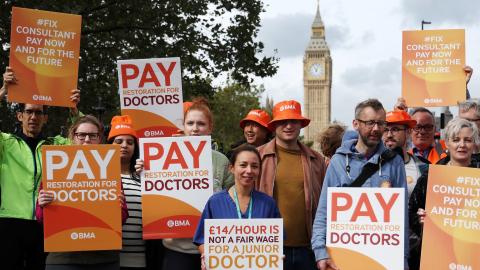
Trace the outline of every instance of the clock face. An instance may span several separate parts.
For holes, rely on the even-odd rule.
[[[318,78],[322,76],[324,73],[324,69],[323,65],[319,64],[320,63],[316,63],[311,65],[309,71],[311,76],[314,77]]]

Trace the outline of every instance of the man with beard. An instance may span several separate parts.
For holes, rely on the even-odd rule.
[[[411,134],[412,130],[416,125],[416,121],[412,119],[407,112],[400,110],[397,110],[386,113],[386,118],[387,126],[384,130],[382,139],[386,147],[392,150],[396,150],[400,149],[405,163],[406,178],[409,198],[416,184],[417,180],[423,172],[427,170],[428,168],[429,161],[420,157],[418,157],[407,152],[407,140]]]
[[[325,270],[329,267],[333,269],[338,269],[334,262],[331,260],[326,248],[327,214],[327,197],[328,187],[346,187],[358,185],[362,187],[399,187],[404,188],[406,193],[405,171],[403,159],[398,155],[394,154],[384,146],[381,142],[382,135],[387,125],[386,120],[386,114],[382,104],[376,99],[368,99],[358,104],[355,109],[355,118],[353,121],[353,127],[358,133],[358,139],[345,140],[332,158],[325,177],[313,227],[313,236],[311,241],[319,270]],[[364,168],[369,163],[368,167],[374,167],[376,171],[363,181],[355,181],[359,176]],[[407,257],[408,245],[408,234],[405,234],[405,266]],[[405,197],[405,212],[407,209],[407,201]],[[408,227],[408,217],[405,221],[405,226]]]

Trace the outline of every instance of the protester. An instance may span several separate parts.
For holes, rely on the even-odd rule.
[[[421,157],[428,160],[430,163],[434,164],[443,157],[445,156],[445,150],[446,148],[444,140],[435,140],[435,121],[433,113],[427,109],[423,107],[419,107],[414,109],[411,114],[412,119],[416,121],[417,123],[415,127],[413,127],[412,135],[411,135],[413,147],[408,152],[414,155]]]
[[[340,147],[344,133],[345,134],[346,126],[334,123],[329,125],[324,129],[320,133],[317,140],[320,146],[321,152],[325,158],[328,167],[331,158],[334,154],[336,150]]]
[[[329,187],[348,187],[355,183],[354,186],[371,187],[400,187],[406,189],[405,172],[402,158],[392,151],[385,148],[381,141],[382,135],[386,126],[386,115],[382,104],[377,99],[368,99],[358,104],[355,109],[355,118],[353,121],[353,127],[358,133],[358,139],[345,140],[332,158],[329,166],[327,170],[313,227],[313,236],[311,240],[317,263],[318,270],[324,270],[329,268],[338,269],[334,262],[331,260],[326,248],[327,214],[327,195]],[[371,174],[363,179],[357,179],[367,164],[374,164],[375,172]],[[404,245],[408,251],[408,242]],[[405,264],[406,262],[406,256],[408,252],[405,252]]]
[[[233,151],[230,161],[230,170],[234,177],[235,184],[230,189],[219,192],[210,197],[204,209],[194,237],[194,243],[199,246],[199,250],[202,255],[202,269],[206,269],[203,259],[204,235],[204,225],[205,219],[221,219],[264,218],[280,218],[280,213],[273,199],[264,193],[254,190],[254,186],[261,171],[261,164],[260,155],[255,147],[247,144],[240,146]]]
[[[37,199],[42,170],[41,151],[42,146],[51,144],[56,145],[66,144],[67,140],[59,136],[51,138],[44,137],[42,130],[48,119],[48,107],[37,104],[19,104],[19,109],[16,116],[21,125],[21,130],[14,134],[0,132],[0,239],[0,262],[2,269],[45,269],[45,256],[43,250],[43,233],[42,226],[35,221],[35,203]],[[8,92],[8,86],[17,82],[14,71],[8,66],[3,76],[3,85],[0,91],[0,100],[2,100]],[[80,100],[80,90],[74,89],[70,98],[74,105],[71,112],[74,117],[78,112],[76,107]]]
[[[46,270],[85,269],[103,269],[101,270],[119,269],[119,251],[115,250],[106,250],[104,251],[91,251],[69,252],[52,252],[48,254],[46,262]],[[104,127],[94,116],[87,115],[77,119],[77,121],[69,128],[68,139],[75,145],[83,145],[98,144],[102,143]],[[48,206],[54,198],[53,192],[44,190],[40,187],[36,212],[36,217],[39,222],[43,222],[43,208]],[[127,207],[123,196],[119,196],[119,201],[122,207],[122,224],[128,216]]]
[[[167,270],[178,270],[201,269],[201,264],[200,255],[197,246],[194,245],[191,238],[187,239],[164,239],[162,244],[166,247],[164,256],[162,269]],[[202,136],[211,135],[213,128],[213,117],[206,100],[201,98],[193,100],[191,106],[187,108],[184,114],[184,134],[187,136]],[[229,160],[224,155],[217,151],[212,150],[212,155],[214,184],[213,185],[214,193],[230,187],[233,183],[233,178],[228,169]]]
[[[475,146],[480,143],[478,127],[475,124],[467,120],[459,118],[455,118],[448,123],[445,129],[445,139],[449,155],[437,162],[436,165],[441,165],[480,168],[480,163],[471,159]],[[425,205],[428,181],[428,171],[425,171],[418,180],[418,182],[413,192],[409,201],[409,211],[410,229],[422,239],[423,225],[424,219],[426,215],[425,209]],[[416,248],[410,250],[410,270],[419,269],[421,253],[421,242]]]
[[[133,269],[147,269],[146,245],[142,235],[142,218],[141,195],[141,181],[139,176],[135,169],[135,163],[139,156],[139,146],[136,132],[132,126],[132,121],[131,117],[127,115],[121,116],[114,116],[111,121],[111,128],[108,137],[108,143],[113,144],[120,145],[122,186],[128,210],[128,217],[122,228],[122,249],[120,253],[120,266],[122,270]]]
[[[268,127],[268,123],[272,120],[271,119],[267,112],[259,109],[255,109],[250,111],[240,122],[240,126],[244,133],[244,138],[236,143],[231,145],[231,149],[226,156],[230,158],[233,150],[238,147],[245,144],[249,144],[258,147],[270,141],[272,134]]]
[[[386,114],[386,121],[387,125],[384,130],[382,138],[384,144],[388,149],[393,150],[399,149],[404,161],[406,174],[406,178],[408,190],[408,196],[409,198],[417,182],[417,180],[424,171],[429,169],[428,168],[429,161],[411,154],[407,150],[407,141],[411,134],[412,130],[416,125],[416,121],[412,119],[407,112],[400,110],[394,110],[396,111],[391,111]]]
[[[300,129],[308,125],[310,120],[302,116],[300,104],[293,100],[278,102],[273,109],[273,119],[268,125],[271,130],[275,132],[275,138],[268,143],[258,148],[261,156],[262,164],[262,172],[260,180],[256,184],[257,190],[264,192],[275,199],[284,220],[284,230],[287,236],[284,242],[284,269],[315,269],[315,259],[310,244],[314,214],[317,206],[326,168],[324,158],[318,153],[299,142]]]
[[[459,102],[458,104],[459,108],[459,117],[475,123],[480,130],[480,105],[478,100],[474,99],[470,99],[463,102]]]
[[[268,123],[272,120],[271,119],[267,112],[258,109],[256,110],[252,110],[248,113],[246,117],[240,121],[240,126],[243,130],[245,139],[248,144],[258,147],[268,142],[271,136],[271,132],[268,127]]]

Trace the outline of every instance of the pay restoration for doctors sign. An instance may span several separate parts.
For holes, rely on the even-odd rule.
[[[84,145],[80,146],[42,146],[42,160],[44,165],[42,169],[42,181],[43,189],[53,193],[54,201],[43,208],[44,216],[44,225],[45,251],[50,252],[121,249],[122,245],[121,224],[121,201],[119,196],[121,192],[120,161],[119,145]]]

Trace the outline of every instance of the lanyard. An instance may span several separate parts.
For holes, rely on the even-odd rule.
[[[236,206],[237,214],[239,219],[242,219],[241,211],[240,208],[237,194],[236,189],[237,188],[233,187],[233,192]],[[251,219],[252,210],[253,206],[253,190],[250,195],[250,198],[248,208],[248,219]]]

